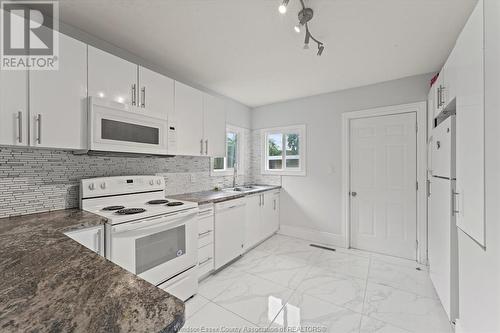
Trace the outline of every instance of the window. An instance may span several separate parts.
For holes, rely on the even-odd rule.
[[[226,130],[226,157],[219,157],[213,158],[213,172],[216,174],[233,174],[235,165],[239,174],[242,174],[243,168],[243,163],[242,159],[243,155],[243,129],[236,127],[232,126],[228,126]]]
[[[269,174],[296,175],[305,175],[305,142],[306,138],[304,125],[291,127],[267,129],[262,130],[263,146],[263,164],[262,173]]]

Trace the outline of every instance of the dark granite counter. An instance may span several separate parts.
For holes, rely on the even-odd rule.
[[[200,205],[210,203],[216,203],[230,200],[245,197],[245,196],[264,192],[281,188],[281,186],[267,185],[256,185],[257,188],[244,192],[229,191],[225,190],[214,191],[206,191],[191,193],[179,194],[181,195],[167,196],[169,198],[186,201],[196,202]]]
[[[74,209],[0,219],[0,332],[177,332],[184,323],[184,303],[171,295],[98,255],[63,234],[63,232],[103,224],[103,218],[93,214]]]

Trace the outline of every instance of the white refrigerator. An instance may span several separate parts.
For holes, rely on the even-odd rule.
[[[430,277],[443,306],[451,322],[454,322],[458,315],[458,250],[457,231],[455,213],[455,185],[456,181],[455,168],[455,116],[450,116],[433,129],[432,156],[432,174],[430,192],[430,219],[428,225],[428,253]]]

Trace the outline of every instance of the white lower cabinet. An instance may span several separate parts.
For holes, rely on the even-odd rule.
[[[243,253],[245,219],[245,198],[242,198],[215,204],[215,269],[218,269],[239,256]]]
[[[214,213],[213,204],[209,204],[207,205],[203,205],[199,207],[198,224],[198,278],[202,279],[214,270]]]
[[[104,226],[97,226],[68,232],[64,234],[84,246],[104,257]]]
[[[271,191],[246,197],[245,222],[244,250],[247,251],[273,234],[279,230],[279,200],[280,190],[277,191]]]

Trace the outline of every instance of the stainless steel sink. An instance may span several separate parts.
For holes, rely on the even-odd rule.
[[[228,191],[245,192],[249,192],[260,188],[256,186],[239,186],[237,187],[227,188],[223,190]]]

